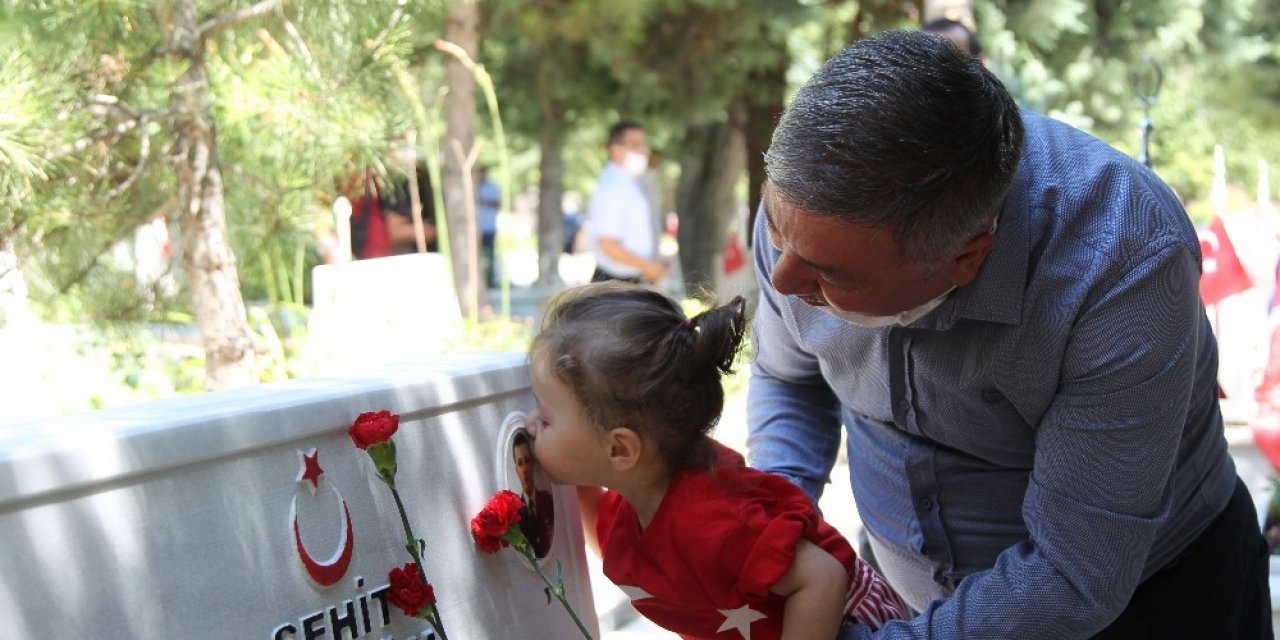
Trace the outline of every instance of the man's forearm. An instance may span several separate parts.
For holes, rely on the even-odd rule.
[[[651,261],[632,253],[625,249],[621,243],[615,238],[601,238],[597,241],[602,252],[612,260],[620,264],[638,269],[644,269]]]

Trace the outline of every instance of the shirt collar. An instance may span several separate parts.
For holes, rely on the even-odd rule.
[[[1030,178],[1024,170],[1026,163],[1022,161],[1008,190],[1000,215],[993,248],[986,257],[975,279],[968,285],[955,290],[941,308],[912,325],[912,328],[949,329],[960,319],[967,319],[1016,325],[1020,322],[1024,300],[1025,281],[1029,259],[1029,247],[1027,187]]]
[[[974,281],[957,291],[955,317],[1011,324],[1018,324],[1022,316],[1026,277],[1029,261],[1029,232],[1028,227],[1030,204],[1027,200],[1029,175],[1023,169],[1027,163],[1020,163],[1001,211],[995,243]]]

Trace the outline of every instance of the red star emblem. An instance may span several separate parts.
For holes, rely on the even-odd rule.
[[[306,482],[310,484],[310,488],[313,495],[317,489],[320,476],[324,473],[318,462],[318,453],[316,448],[311,448],[308,452],[298,451],[300,466],[296,481],[300,483]]]

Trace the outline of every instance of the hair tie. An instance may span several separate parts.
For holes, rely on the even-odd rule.
[[[691,331],[693,330],[693,324],[691,319],[686,317],[683,321],[683,326]]]

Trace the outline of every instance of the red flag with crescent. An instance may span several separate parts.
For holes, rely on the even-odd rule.
[[[1209,225],[1198,230],[1202,256],[1202,273],[1200,281],[1200,291],[1203,302],[1207,306],[1216,304],[1223,299],[1251,288],[1253,285],[1239,258],[1229,237],[1221,217],[1215,216]]]

